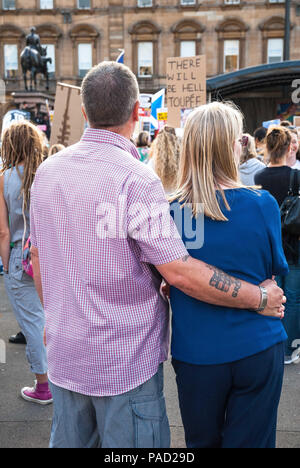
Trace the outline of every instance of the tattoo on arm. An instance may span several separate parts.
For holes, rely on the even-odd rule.
[[[209,265],[207,265],[209,269],[213,271],[213,275],[210,280],[210,286],[214,287],[218,290],[227,293],[230,289],[233,284],[234,287],[234,291],[233,289],[232,297],[236,298],[242,285],[240,280],[232,277],[215,267],[213,267]]]
[[[185,255],[187,256],[182,257],[182,262],[187,262],[190,257],[190,255]]]

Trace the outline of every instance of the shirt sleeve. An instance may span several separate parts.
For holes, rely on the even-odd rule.
[[[160,180],[154,180],[141,190],[137,189],[140,195],[129,202],[128,209],[128,236],[138,244],[141,252],[140,260],[143,262],[158,265],[166,264],[179,259],[188,254],[174,222],[170,214],[170,207]]]
[[[289,269],[283,249],[282,239],[281,220],[280,211],[277,202],[274,197],[267,192],[262,190],[263,204],[263,214],[266,222],[266,226],[271,245],[272,255],[273,269],[272,274],[276,276],[279,275],[284,276],[289,273]]]

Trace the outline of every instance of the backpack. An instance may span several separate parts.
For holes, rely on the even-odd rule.
[[[300,170],[295,169],[291,170],[289,191],[287,196],[284,200],[280,208],[282,231],[284,233],[300,237]],[[297,182],[297,186],[298,194],[294,195],[295,182]]]

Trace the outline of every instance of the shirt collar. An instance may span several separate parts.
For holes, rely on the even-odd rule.
[[[140,160],[140,156],[138,150],[132,142],[126,138],[116,133],[107,130],[99,129],[87,128],[84,133],[83,138],[82,136],[82,141],[86,142],[91,141],[99,143],[103,143],[110,144],[116,146],[125,151],[131,154],[136,159]]]

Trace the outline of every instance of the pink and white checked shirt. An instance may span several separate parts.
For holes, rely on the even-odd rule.
[[[169,328],[168,306],[159,293],[160,279],[153,265],[165,264],[182,257],[187,253],[170,216],[171,232],[169,236],[162,235],[159,229],[160,215],[151,221],[154,226],[152,235],[143,235],[149,228],[149,219],[153,214],[153,202],[169,209],[160,180],[152,171],[140,162],[138,152],[132,143],[122,136],[103,130],[88,129],[79,143],[50,158],[39,167],[31,193],[31,242],[39,251],[46,322],[47,348],[50,380],[56,385],[85,395],[102,396],[122,394],[140,385],[152,377],[157,371],[159,364],[168,358]],[[123,230],[117,230],[118,225],[123,226]]]

